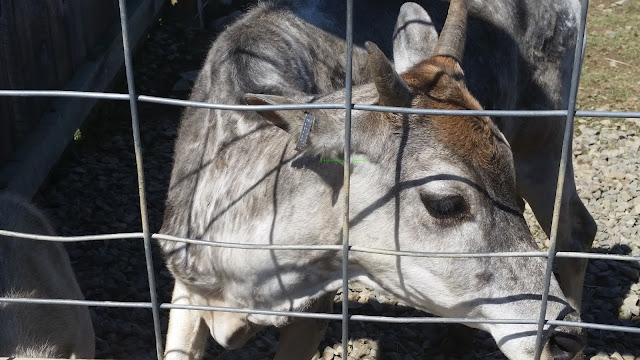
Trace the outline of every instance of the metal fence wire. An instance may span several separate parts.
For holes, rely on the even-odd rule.
[[[553,263],[556,258],[577,258],[640,262],[640,256],[635,256],[555,251],[564,180],[569,159],[569,147],[572,137],[574,117],[640,118],[640,112],[598,111],[576,111],[576,99],[585,45],[585,31],[588,0],[581,0],[581,19],[574,57],[568,108],[564,110],[515,111],[511,110],[445,110],[404,108],[357,104],[352,103],[353,0],[347,0],[346,29],[347,53],[346,57],[345,102],[332,104],[310,104],[264,105],[260,106],[213,104],[142,95],[136,94],[135,89],[125,0],[119,0],[121,27],[128,90],[128,94],[94,92],[21,90],[0,90],[0,96],[58,97],[87,98],[111,100],[128,100],[130,104],[142,223],[142,232],[105,234],[89,236],[52,236],[36,235],[0,230],[0,235],[37,240],[64,242],[143,239],[148,277],[150,302],[130,302],[48,299],[0,298],[0,302],[134,308],[152,309],[157,358],[162,360],[163,350],[159,309],[185,309],[268,315],[284,315],[294,317],[335,320],[342,320],[342,358],[347,359],[349,321],[362,321],[391,323],[538,324],[535,360],[540,359],[543,346],[543,330],[545,325],[575,327],[640,334],[640,328],[545,319]],[[549,249],[545,252],[460,253],[455,252],[443,253],[386,250],[349,245],[350,138],[352,110],[359,110],[432,115],[473,116],[481,115],[492,116],[535,117],[562,116],[566,118],[560,165],[557,182]],[[344,185],[343,245],[257,245],[207,241],[150,233],[147,212],[147,206],[137,106],[137,102],[144,102],[168,105],[239,111],[313,109],[345,109],[344,156]],[[539,318],[535,319],[487,319],[408,317],[399,318],[383,316],[348,315],[348,263],[349,253],[358,252],[397,256],[443,258],[512,257],[546,257],[545,284]],[[342,251],[342,294],[342,314],[292,312],[209,306],[181,305],[158,302],[151,253],[151,239],[159,239],[192,244],[220,247],[265,250],[327,250]]]

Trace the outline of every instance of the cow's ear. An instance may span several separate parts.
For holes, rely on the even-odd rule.
[[[305,114],[304,110],[264,110],[258,112],[262,117],[274,125],[290,133],[294,134],[300,131]],[[295,104],[294,100],[281,96],[274,95],[256,94],[249,93],[244,96],[245,100],[248,105],[278,105]]]
[[[263,118],[278,127],[286,131],[297,140],[298,150],[304,150],[307,152],[315,154],[334,154],[342,151],[343,129],[344,125],[338,117],[329,116],[327,112],[320,110],[263,110],[258,112]],[[252,105],[275,105],[298,104],[308,102],[309,99],[292,99],[282,96],[247,93],[244,97],[247,104]],[[304,125],[306,128],[303,134],[305,139],[301,140],[301,133]]]
[[[395,70],[399,73],[403,73],[418,63],[431,57],[433,53],[438,40],[438,35],[430,16],[419,4],[408,2],[401,7],[396,24],[393,37],[393,53]]]

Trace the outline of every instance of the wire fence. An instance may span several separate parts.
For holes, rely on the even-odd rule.
[[[363,321],[393,323],[524,324],[538,325],[535,360],[540,360],[543,344],[544,325],[575,327],[640,334],[640,328],[621,326],[546,319],[546,310],[552,274],[552,266],[555,258],[577,258],[640,262],[640,256],[633,256],[572,252],[556,252],[556,246],[561,202],[572,134],[574,117],[640,118],[640,112],[602,111],[584,111],[576,110],[577,93],[585,47],[585,31],[588,0],[581,1],[580,25],[575,49],[568,106],[566,110],[446,110],[405,108],[357,104],[353,104],[351,98],[352,80],[353,20],[353,0],[347,0],[346,29],[347,54],[345,86],[346,90],[345,103],[269,105],[254,106],[244,105],[212,104],[135,94],[135,88],[125,0],[119,0],[121,25],[128,94],[94,92],[22,90],[0,90],[0,96],[63,97],[129,101],[131,114],[142,223],[142,232],[105,234],[88,236],[54,236],[36,235],[0,230],[0,235],[37,240],[64,242],[143,239],[150,297],[150,302],[133,302],[16,298],[0,298],[0,302],[152,309],[157,359],[163,359],[163,351],[159,309],[176,309],[207,310],[251,314],[274,315],[342,321],[342,358],[347,359],[348,345],[349,321]],[[548,251],[526,252],[461,253],[455,252],[444,253],[405,251],[397,251],[349,245],[349,213],[351,117],[352,110],[357,110],[430,115],[537,117],[560,116],[565,117],[565,128]],[[344,188],[343,245],[257,245],[198,240],[151,233],[149,227],[137,103],[144,102],[177,106],[240,111],[310,109],[345,109],[344,158]],[[404,317],[400,318],[383,316],[350,315],[348,311],[348,254],[357,252],[408,257],[453,258],[507,257],[547,257],[541,310],[538,319],[487,319]],[[210,306],[182,305],[158,302],[151,252],[151,239],[172,241],[205,246],[262,250],[329,250],[342,252],[342,265],[343,297],[341,314],[297,312]],[[198,5],[202,24],[201,10],[203,6],[199,0]]]

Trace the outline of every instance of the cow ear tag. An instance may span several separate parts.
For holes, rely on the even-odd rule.
[[[315,119],[314,116],[307,112],[305,112],[305,116],[301,130],[298,139],[297,144],[295,149],[298,151],[303,151],[307,147],[307,143],[309,135]]]

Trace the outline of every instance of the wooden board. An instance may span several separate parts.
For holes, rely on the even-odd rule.
[[[28,127],[28,136],[23,136],[19,143],[13,142],[14,147],[13,155],[0,167],[0,188],[4,187],[28,197],[33,196],[48,173],[73,137],[74,131],[78,129],[97,101],[89,99],[65,98],[50,99],[15,97],[0,97],[0,101],[8,99],[22,106],[12,106],[13,119],[24,118],[25,113],[16,113],[16,109],[22,109],[24,103],[34,103],[48,101],[47,111],[42,117],[36,116],[35,126],[27,126],[29,121],[25,120],[15,123],[13,130],[20,132],[22,126]],[[102,50],[86,54],[87,61],[75,69],[73,77],[66,85],[58,88],[86,91],[106,91],[115,76],[124,65],[120,21],[117,16],[106,32],[109,38],[91,48]],[[128,0],[129,34],[132,45],[136,44],[159,13],[163,0]],[[77,39],[77,33],[70,30],[84,27],[76,22],[70,22],[66,28],[61,27],[55,30],[66,40],[60,40],[60,47],[70,49]],[[68,13],[70,17],[79,12],[71,4],[65,9],[58,0],[48,0],[59,4],[50,6],[49,10],[59,14]],[[7,2],[13,3],[24,2],[14,8],[26,13],[29,6],[37,2],[44,3],[40,0],[0,0],[3,11]],[[48,47],[46,61],[42,59],[24,60],[34,67],[52,60],[54,52],[64,52]],[[22,59],[22,56],[34,56],[34,47],[26,47],[17,58]],[[35,75],[23,74],[8,74],[9,82],[20,75],[24,79]],[[30,33],[22,35],[25,40],[32,42],[33,36],[41,40],[41,36]],[[53,84],[57,75],[45,75],[45,80]],[[61,65],[62,71],[73,69],[73,66]],[[92,37],[84,37],[84,44],[92,42]],[[95,3],[84,0],[76,0],[78,4]],[[0,119],[0,129],[6,126]],[[16,61],[12,55],[8,61]],[[40,84],[36,89],[44,89]],[[0,47],[3,39],[0,34]],[[0,20],[0,30],[3,24]],[[0,19],[4,14],[0,12]],[[36,83],[41,84],[43,79]]]
[[[118,17],[117,0],[102,0],[98,1],[76,0],[0,0],[0,89],[20,90],[25,89],[62,89],[85,60],[88,54],[87,49],[93,49],[109,27]],[[0,167],[38,123],[42,115],[52,103],[50,98],[16,98],[0,97],[0,163]]]

